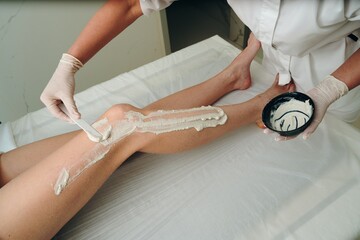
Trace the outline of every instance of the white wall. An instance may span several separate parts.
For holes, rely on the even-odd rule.
[[[14,120],[28,113],[44,107],[38,98],[54,71],[62,54],[69,48],[92,15],[100,8],[104,1],[0,1],[0,122],[13,121]],[[149,17],[142,17],[109,44],[92,59],[76,74],[76,92],[81,91],[95,84],[109,79],[123,72],[128,71],[165,55],[165,48],[159,13],[156,13]]]

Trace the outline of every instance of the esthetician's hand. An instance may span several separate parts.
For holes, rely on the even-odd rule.
[[[75,83],[75,79],[74,75],[83,65],[79,60],[69,54],[63,54],[61,59],[52,77],[45,88],[40,97],[41,101],[45,104],[49,111],[56,117],[63,120],[67,121],[72,122],[67,115],[62,112],[58,105],[63,102],[64,104],[70,114],[72,118],[79,119],[81,116],[77,109],[74,99]]]
[[[314,133],[320,123],[324,117],[327,110],[330,105],[335,101],[346,94],[349,90],[345,83],[341,81],[330,75],[323,80],[315,87],[306,93],[313,101],[315,105],[315,114],[312,123],[305,130],[302,134],[304,139],[308,139],[312,133]],[[280,135],[275,138],[276,141],[281,141],[288,140],[292,139],[296,137],[285,137]],[[264,132],[269,133],[270,129],[265,129]]]

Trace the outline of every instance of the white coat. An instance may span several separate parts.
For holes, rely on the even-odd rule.
[[[326,76],[333,72],[353,53],[360,47],[360,0],[354,0],[253,0],[228,0],[229,4],[242,21],[247,25],[262,44],[263,54],[263,66],[274,75],[280,73],[280,84],[287,84],[292,78],[295,82],[298,91],[306,92],[315,86]],[[360,116],[360,87],[357,87],[330,106],[329,111],[346,121],[352,122]],[[174,1],[170,0],[140,0],[143,11],[146,15],[169,6]],[[348,37],[351,33],[352,38]]]

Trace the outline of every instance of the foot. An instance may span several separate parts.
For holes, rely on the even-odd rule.
[[[270,100],[279,95],[286,92],[292,92],[296,90],[296,88],[294,83],[292,80],[289,84],[283,85],[285,86],[278,85],[278,81],[279,79],[278,75],[277,75],[274,82],[271,87],[261,94],[257,96],[262,100],[264,108],[265,106]],[[257,126],[260,128],[266,128],[264,124],[261,119],[260,119],[256,121]]]
[[[229,79],[232,84],[232,90],[243,90],[249,88],[251,85],[251,81],[250,66],[257,53],[261,46],[261,43],[255,38],[253,34],[251,34],[248,41],[248,45],[233,61],[226,69],[223,73],[227,74],[227,79]]]

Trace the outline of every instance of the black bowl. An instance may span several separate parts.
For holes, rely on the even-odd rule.
[[[283,136],[294,136],[299,134],[305,130],[310,124],[312,122],[315,110],[315,106],[313,101],[308,95],[298,92],[291,92],[287,93],[284,93],[272,99],[264,108],[262,114],[262,120],[266,127],[273,131],[278,133]],[[273,121],[282,121],[283,125],[280,125],[282,129],[276,129],[272,122],[272,119],[275,111],[282,105],[288,102],[293,99],[298,100],[305,103],[307,100],[312,108],[312,113],[310,116],[303,112],[296,109],[287,112],[282,115],[282,118],[287,114],[291,115],[293,113],[305,115],[300,119],[305,122],[304,124],[296,125],[295,129],[288,130],[289,126],[284,123],[284,119],[279,118]],[[294,116],[294,120],[295,118],[297,124],[297,116]],[[308,120],[302,120],[306,118]]]

